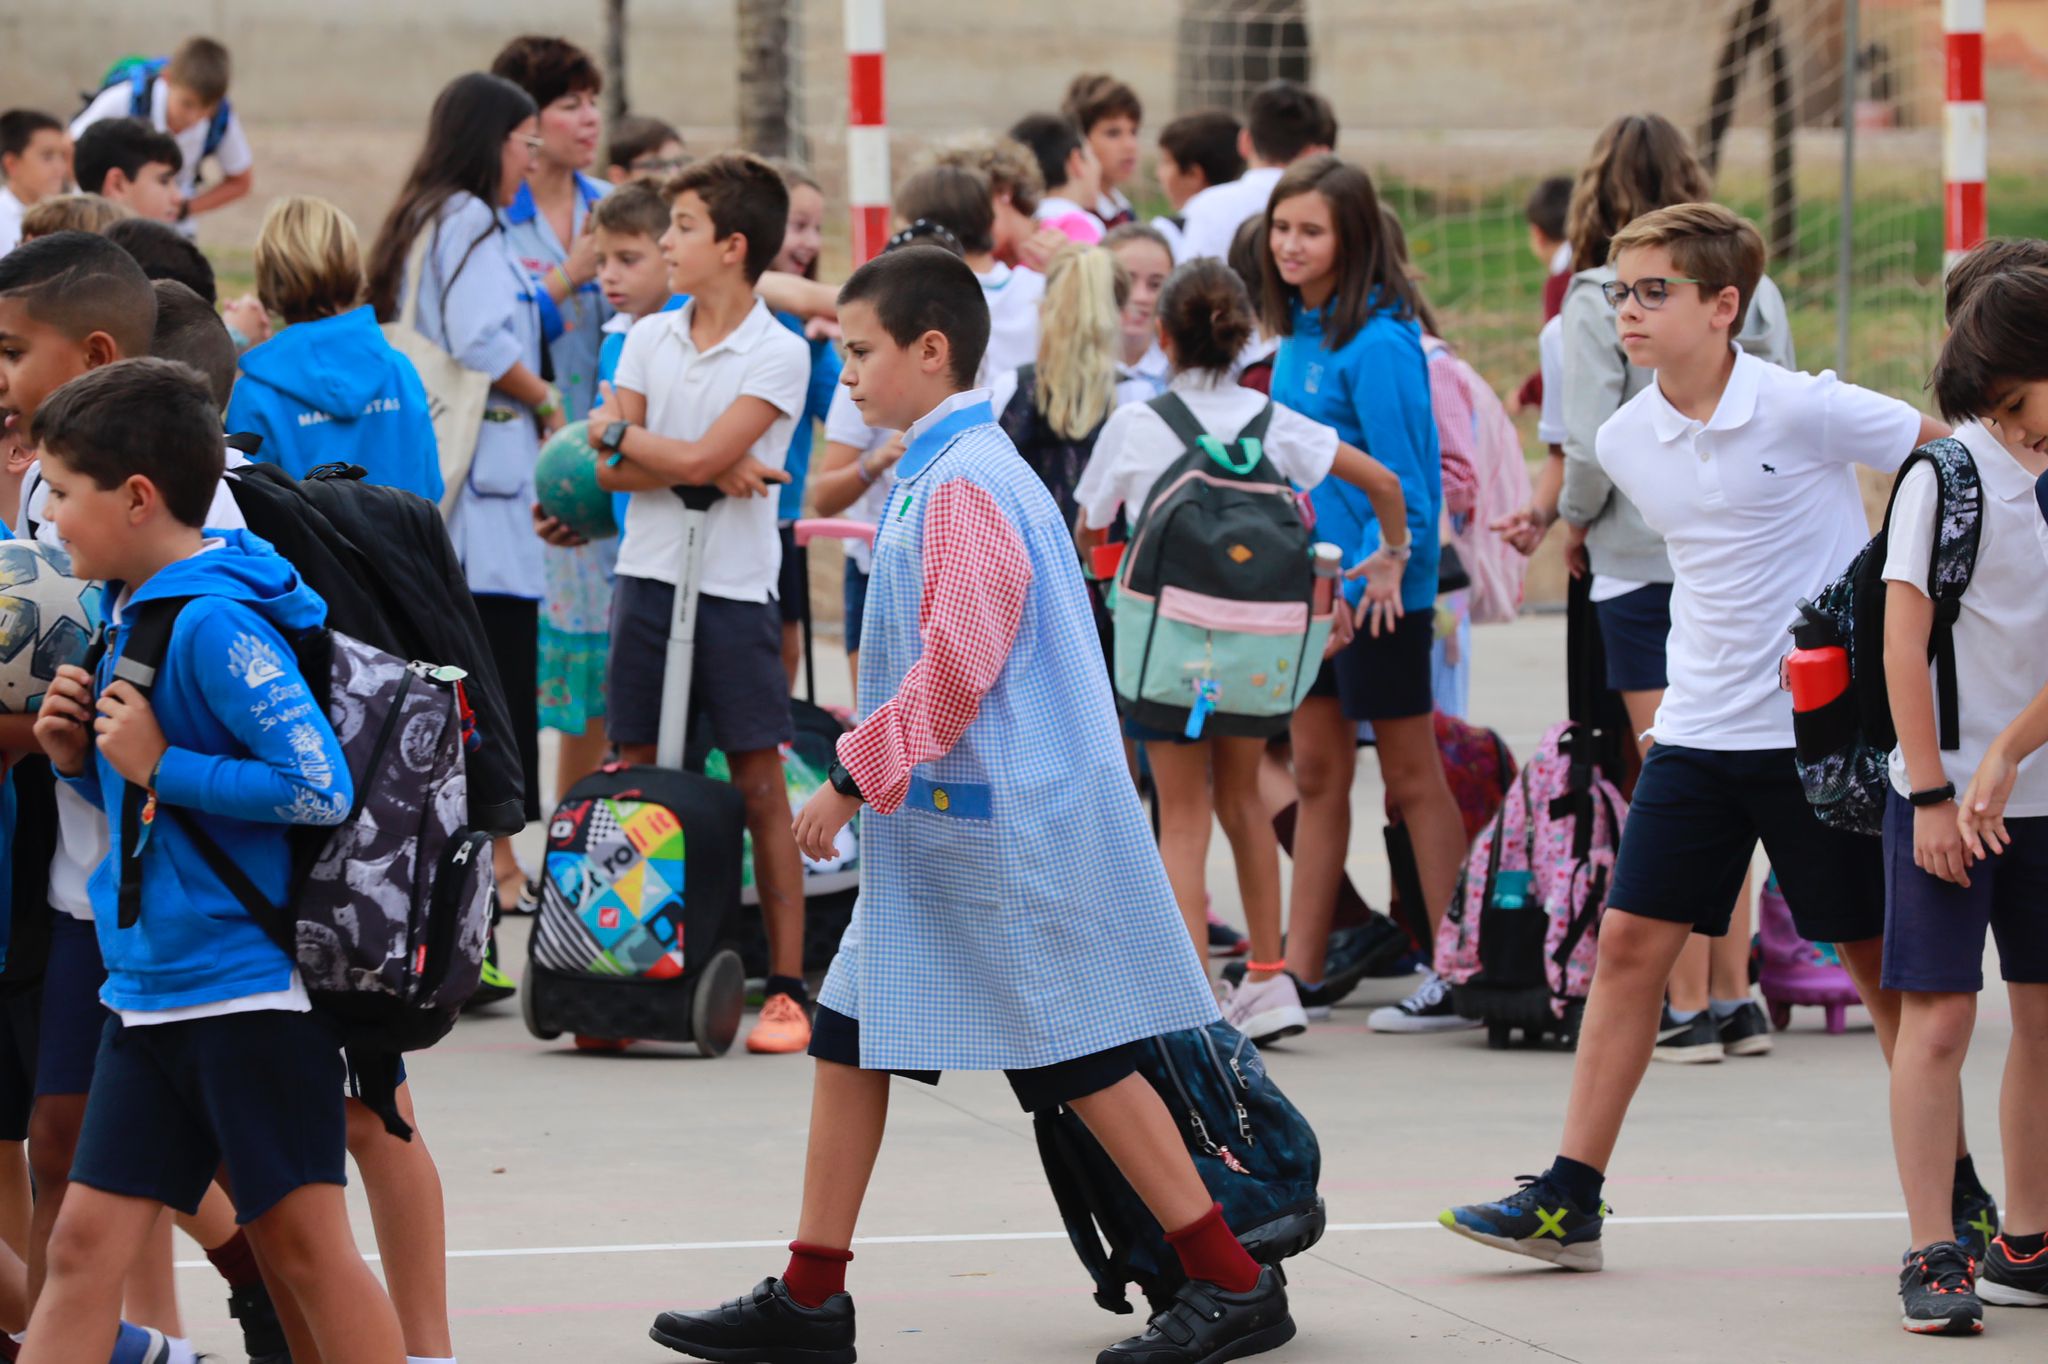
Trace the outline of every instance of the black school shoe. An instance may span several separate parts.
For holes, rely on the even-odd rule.
[[[1940,1242],[1921,1250],[1907,1252],[1900,1275],[1903,1329],[1913,1334],[1970,1335],[1982,1332],[1982,1304],[1975,1290],[1975,1263],[1966,1251],[1955,1242]]]
[[[815,1310],[795,1302],[780,1278],[763,1279],[747,1296],[726,1301],[717,1308],[695,1312],[663,1312],[648,1333],[653,1340],[684,1355],[721,1364],[855,1364],[855,1311],[852,1298],[846,1293],[835,1294]]]
[[[1717,1021],[1716,1030],[1725,1055],[1732,1057],[1762,1056],[1770,1053],[1774,1045],[1770,1024],[1761,1007],[1752,1000],[1747,1000],[1735,1013]]]
[[[1993,1240],[1989,1252],[1983,1259],[1977,1289],[1980,1300],[1989,1305],[2048,1308],[2048,1249],[2023,1259],[2015,1255],[2001,1235]]]
[[[230,1291],[228,1311],[241,1327],[245,1351],[251,1364],[292,1364],[287,1340],[266,1286],[260,1281]]]
[[[1254,1289],[1238,1295],[1209,1282],[1191,1281],[1181,1288],[1170,1306],[1153,1316],[1146,1331],[1102,1350],[1096,1364],[1221,1364],[1276,1349],[1293,1338],[1297,1330],[1289,1312],[1284,1277],[1277,1266],[1265,1266]]]

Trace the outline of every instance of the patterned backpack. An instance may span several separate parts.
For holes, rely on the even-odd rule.
[[[1441,340],[1430,337],[1424,344],[1430,363],[1447,365],[1473,409],[1473,464],[1479,487],[1473,511],[1453,526],[1449,542],[1470,579],[1469,596],[1473,624],[1512,622],[1519,614],[1529,560],[1490,528],[1495,521],[1527,506],[1533,495],[1519,431],[1492,388],[1474,368]]]
[[[1842,694],[1819,709],[1793,713],[1796,759],[1806,797],[1823,823],[1853,832],[1878,836],[1889,786],[1889,759],[1896,742],[1884,670],[1885,566],[1894,503],[1908,471],[1925,463],[1935,471],[1934,545],[1926,591],[1935,608],[1928,653],[1936,669],[1935,695],[1940,749],[1953,752],[1960,744],[1952,629],[1972,577],[1981,533],[1983,492],[1973,458],[1962,441],[1945,436],[1916,449],[1899,470],[1881,527],[1840,576],[1799,607],[1800,619],[1790,627],[1799,649],[1839,647],[1847,652],[1850,680]]]
[[[1504,1046],[1513,1027],[1575,1035],[1577,1014],[1588,992],[1597,956],[1597,938],[1627,806],[1617,788],[1593,764],[1587,730],[1567,720],[1552,727],[1509,791],[1498,814],[1473,846],[1437,936],[1435,968],[1451,985],[1459,1014],[1488,1022],[1492,1044]]]

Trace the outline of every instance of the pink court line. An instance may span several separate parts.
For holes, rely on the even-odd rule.
[[[768,1239],[448,1250],[448,1260],[524,1258],[562,1256],[654,1254],[712,1251],[787,1249],[787,1238]],[[1833,1223],[1904,1220],[1904,1211],[1700,1214],[1661,1216],[1609,1217],[1608,1226],[1649,1226],[1738,1224]],[[855,1246],[910,1246],[1067,1240],[1065,1231],[942,1234],[855,1237]],[[1333,1223],[1326,1228],[1329,1234],[1380,1233],[1440,1229],[1437,1220],[1421,1221]],[[208,1260],[177,1261],[178,1269],[211,1268]],[[363,1258],[373,1261],[380,1258],[372,1252]]]

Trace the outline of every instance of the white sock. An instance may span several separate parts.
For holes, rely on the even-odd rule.
[[[168,1354],[166,1356],[166,1364],[197,1364],[198,1356],[190,1341],[184,1338],[167,1337]]]

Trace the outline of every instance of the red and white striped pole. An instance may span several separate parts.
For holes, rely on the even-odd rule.
[[[858,266],[880,253],[889,238],[891,221],[891,185],[884,77],[885,49],[884,0],[844,0],[844,29],[848,60],[849,119],[847,134],[848,193],[852,223],[853,263]]]
[[[1986,0],[1943,0],[1946,63],[1943,153],[1946,212],[1945,264],[1950,264],[1986,237],[1987,123],[1983,75]]]

